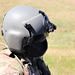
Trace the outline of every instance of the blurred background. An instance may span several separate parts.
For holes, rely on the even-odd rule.
[[[16,6],[22,5],[26,5],[35,7],[36,8],[44,11],[48,16],[51,22],[52,22],[57,26],[57,30],[53,31],[55,32],[50,33],[48,37],[47,36],[48,44],[48,49],[44,56],[44,61],[45,59],[46,64],[48,64],[50,70],[52,75],[75,75],[75,0],[36,0],[38,1],[34,0],[0,0],[0,31],[1,29],[2,23],[4,15],[5,14],[12,8]],[[2,42],[5,43],[5,42],[0,32],[0,43]],[[0,44],[0,50],[4,47]]]

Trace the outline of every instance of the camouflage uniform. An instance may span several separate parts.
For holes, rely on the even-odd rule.
[[[15,54],[15,58],[12,58],[8,56],[12,53],[8,50],[10,49],[6,49],[6,50],[0,52],[0,75],[24,75],[24,66],[23,65],[17,57]],[[27,73],[26,75],[28,75]]]
[[[42,58],[34,58],[35,63],[33,64],[33,67],[32,64],[29,59],[26,58],[26,60],[22,59],[21,60],[15,55],[15,57],[10,57],[10,55],[11,53],[9,49],[5,49],[5,50],[3,50],[0,52],[0,75],[50,75],[50,73],[46,65],[43,62]],[[25,61],[29,63],[24,63]],[[42,73],[42,71],[44,72]],[[41,61],[40,60],[41,59]],[[40,62],[38,63],[38,62]],[[42,62],[41,61],[42,61]],[[45,70],[45,71],[44,71]],[[47,73],[48,72],[48,73]]]

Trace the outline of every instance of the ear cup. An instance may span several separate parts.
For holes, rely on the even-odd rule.
[[[29,55],[32,57],[38,57],[44,55],[44,54],[46,51],[48,47],[46,38],[43,42],[39,42],[35,43],[32,44],[29,51]]]

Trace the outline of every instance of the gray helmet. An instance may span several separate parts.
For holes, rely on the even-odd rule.
[[[45,40],[45,38],[44,33],[49,32],[55,31],[53,30],[57,28],[49,21],[49,20],[46,14],[42,11],[36,9],[36,8],[29,6],[18,6],[16,7],[15,7],[9,11],[8,11],[4,17],[2,29],[2,33],[6,42],[7,42],[8,46],[11,51],[15,51],[20,53],[21,51],[22,53],[23,47],[24,47],[28,45],[32,44],[32,42],[37,40],[37,41],[39,41],[40,42]],[[38,40],[37,39],[36,36],[38,36],[39,34],[39,36]]]

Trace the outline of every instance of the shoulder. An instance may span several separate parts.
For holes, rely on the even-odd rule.
[[[14,74],[18,75],[21,74],[22,75],[23,71],[23,65],[22,64],[16,55],[15,54],[15,58],[12,58],[8,56],[11,54],[11,53],[9,49],[5,49],[7,50],[2,50],[0,53],[0,75],[2,75],[2,72],[4,74],[5,72],[5,75],[9,74],[10,75],[14,75]]]

